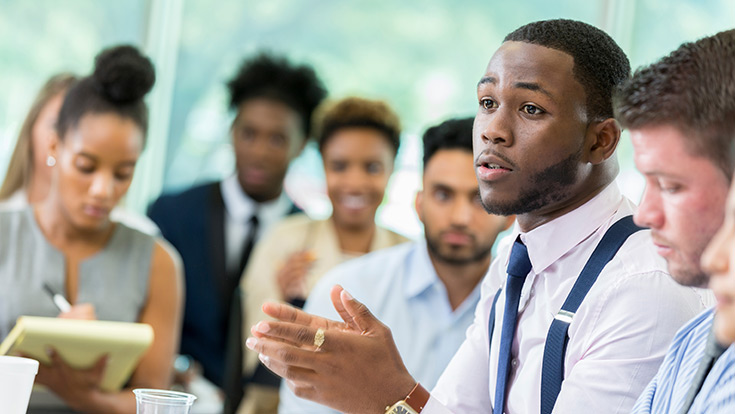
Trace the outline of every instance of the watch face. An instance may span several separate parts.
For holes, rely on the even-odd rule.
[[[393,406],[387,413],[388,414],[418,414],[412,408],[405,403],[405,401],[401,401]]]

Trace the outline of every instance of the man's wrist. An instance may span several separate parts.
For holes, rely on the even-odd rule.
[[[411,412],[420,413],[428,402],[430,394],[420,383],[416,383],[413,388],[404,399],[397,402],[391,406],[386,407],[386,414],[402,413]],[[412,411],[406,411],[409,407]]]

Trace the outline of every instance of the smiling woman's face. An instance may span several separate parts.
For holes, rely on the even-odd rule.
[[[735,185],[732,185],[728,197],[724,222],[707,247],[702,257],[702,269],[710,275],[710,287],[713,291],[717,300],[714,328],[715,336],[722,345],[729,345],[735,342]]]
[[[341,228],[362,229],[373,226],[376,211],[382,201],[387,184],[393,168],[394,151],[386,137],[376,129],[363,127],[350,127],[336,130],[326,143],[322,151],[328,195],[333,206],[333,218],[335,225]]]
[[[75,227],[81,230],[93,231],[102,229],[108,224],[110,212],[125,194],[130,186],[137,161],[143,148],[143,133],[140,128],[133,120],[112,113],[90,114],[82,116],[77,126],[68,130],[62,140],[55,139],[52,145],[52,152],[57,160],[51,189],[57,193],[61,214]]]

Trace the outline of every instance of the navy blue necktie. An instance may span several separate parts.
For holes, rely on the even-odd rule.
[[[507,271],[508,275],[505,290],[505,303],[499,351],[498,365],[493,414],[502,414],[504,409],[507,383],[509,374],[511,355],[511,349],[515,332],[520,295],[524,281],[531,269],[531,265],[526,247],[521,241],[519,235],[512,248]]]

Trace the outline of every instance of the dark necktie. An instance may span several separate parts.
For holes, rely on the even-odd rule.
[[[505,303],[499,351],[498,365],[493,414],[502,414],[504,409],[507,383],[509,374],[512,344],[516,327],[517,315],[521,290],[525,279],[531,269],[531,265],[526,247],[521,241],[519,236],[513,244],[507,270],[508,275],[505,290]]]
[[[249,257],[256,242],[259,226],[259,220],[257,215],[258,211],[256,210],[253,214],[248,221],[249,228],[243,247],[238,268],[238,274],[237,279],[239,279],[243,272],[247,264]]]

